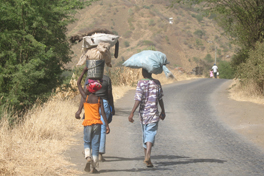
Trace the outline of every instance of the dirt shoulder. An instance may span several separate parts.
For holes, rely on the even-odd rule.
[[[220,87],[216,91],[212,98],[215,102],[215,107],[214,105],[216,111],[219,115],[220,120],[226,124],[232,129],[246,138],[255,144],[263,150],[264,150],[264,129],[263,131],[264,125],[264,105],[257,104],[249,102],[236,101],[230,98],[229,90],[229,87],[232,83],[231,79],[225,83]]]

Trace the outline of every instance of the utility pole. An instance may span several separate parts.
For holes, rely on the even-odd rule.
[[[216,56],[217,52],[216,54],[217,50],[217,46],[215,44],[215,65],[216,63]]]

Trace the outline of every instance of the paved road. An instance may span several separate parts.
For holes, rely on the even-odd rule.
[[[152,152],[152,161],[155,167],[150,169],[145,167],[143,163],[143,150],[141,142],[141,130],[139,122],[136,116],[133,124],[129,123],[127,119],[134,103],[133,98],[135,91],[128,92],[126,96],[116,102],[116,114],[110,127],[112,132],[107,137],[107,152],[105,156],[107,161],[100,164],[99,168],[101,175],[156,175],[203,176],[264,176],[264,153],[255,146],[234,132],[224,124],[218,121],[219,117],[215,110],[214,96],[212,96],[216,89],[228,81],[221,79],[200,79],[193,81],[187,81],[163,86],[164,94],[164,99],[167,115],[166,119],[160,123],[155,145]],[[77,168],[82,172],[85,161],[81,153],[82,149],[82,133],[76,137],[80,140],[80,145],[72,147],[71,161],[77,164]],[[84,171],[82,175],[87,175]]]

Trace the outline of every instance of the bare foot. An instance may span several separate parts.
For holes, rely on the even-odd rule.
[[[104,159],[103,154],[99,154],[99,156],[98,161],[103,162],[105,161],[105,157]]]
[[[99,173],[97,169],[93,168],[92,168],[90,173],[93,174]]]
[[[144,160],[144,164],[145,163],[147,167],[153,167],[153,165],[150,159],[148,160]]]
[[[86,172],[90,172],[90,170],[91,158],[89,156],[87,159],[86,165],[84,169]]]

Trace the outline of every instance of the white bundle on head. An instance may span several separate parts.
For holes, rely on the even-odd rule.
[[[116,44],[116,43],[119,37],[119,36],[114,35],[112,34],[96,33],[91,36],[87,36],[83,37],[83,42],[82,47],[85,48],[93,48],[91,47],[99,45],[99,43],[109,43],[111,48],[112,47]]]
[[[110,43],[109,45],[109,43],[105,43],[101,42],[101,44],[100,42],[96,48],[89,49],[86,53],[85,55],[87,60],[105,60],[105,62],[108,67],[112,67],[111,62]]]
[[[77,64],[77,66],[84,65],[86,60],[86,59],[93,60],[99,60],[104,59],[106,63],[107,66],[112,67],[111,62],[111,60],[110,47],[114,46],[117,43],[119,36],[114,35],[110,34],[96,33],[91,36],[89,36],[83,37],[82,52],[82,54]],[[96,46],[97,46],[97,48],[93,48]],[[88,59],[87,57],[88,55]]]

